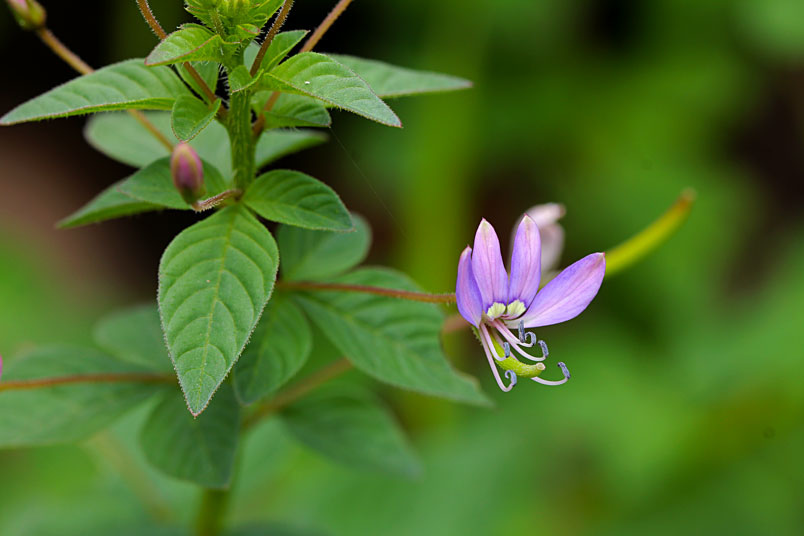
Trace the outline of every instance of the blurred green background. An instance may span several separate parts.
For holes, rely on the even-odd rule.
[[[283,161],[334,185],[350,207],[366,215],[376,231],[371,261],[400,267],[433,292],[452,289],[458,255],[482,216],[494,223],[504,243],[519,214],[536,203],[560,201],[567,205],[565,262],[619,243],[658,216],[686,185],[700,194],[690,220],[670,242],[643,263],[605,282],[597,299],[579,320],[540,331],[555,358],[568,362],[574,379],[560,389],[524,384],[506,395],[497,391],[480,348],[467,333],[451,334],[445,342],[457,367],[477,376],[497,403],[491,411],[460,406],[379,387],[410,434],[424,461],[425,474],[413,481],[349,472],[293,444],[275,422],[268,422],[248,438],[231,507],[231,524],[273,520],[336,535],[593,534],[804,534],[804,349],[804,226],[804,2],[797,0],[626,1],[535,0],[356,1],[318,48],[373,57],[397,64],[452,73],[476,81],[472,91],[392,103],[406,126],[399,132],[337,113],[329,144]],[[7,358],[34,344],[54,341],[87,342],[95,319],[108,310],[154,298],[159,252],[193,216],[155,214],[73,231],[55,231],[52,224],[130,170],[95,153],[81,141],[82,119],[0,129],[0,352]],[[0,452],[0,535],[104,534],[149,518],[176,522],[192,519],[198,498],[192,486],[155,475],[133,447],[144,411],[138,411],[86,445]],[[134,1],[45,2],[54,32],[95,66],[148,53],[155,40],[137,14]],[[18,31],[5,11],[0,14],[0,54],[4,63],[0,102],[2,112],[73,76],[32,37]],[[329,9],[332,1],[297,0],[288,28],[313,28]],[[179,0],[152,1],[166,28],[185,20]]]

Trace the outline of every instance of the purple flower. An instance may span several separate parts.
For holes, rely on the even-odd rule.
[[[524,215],[515,234],[509,275],[504,266],[498,238],[494,229],[484,218],[478,227],[473,248],[467,246],[459,260],[456,290],[457,305],[460,313],[475,328],[497,382],[503,391],[509,391],[516,383],[517,377],[526,377],[543,384],[554,385],[565,383],[570,377],[564,363],[558,363],[565,377],[559,381],[542,380],[539,376],[544,369],[543,360],[548,356],[547,345],[526,329],[560,323],[572,319],[583,311],[597,294],[605,272],[605,257],[603,253],[594,253],[583,258],[565,269],[540,290],[542,250],[539,228],[530,216]],[[498,366],[503,369],[511,382],[505,386],[499,375]],[[534,356],[525,350],[537,345],[541,348],[541,356]],[[536,364],[530,365],[520,362],[514,353]],[[519,328],[519,336],[514,335],[510,328]]]

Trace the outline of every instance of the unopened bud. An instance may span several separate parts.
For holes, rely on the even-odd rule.
[[[6,0],[7,3],[19,25],[24,29],[29,30],[37,30],[44,27],[46,19],[46,10],[35,0]]]
[[[188,204],[192,204],[203,196],[205,192],[203,177],[203,168],[202,163],[196,151],[188,143],[179,143],[174,149],[171,158],[171,173],[174,185],[183,198]]]

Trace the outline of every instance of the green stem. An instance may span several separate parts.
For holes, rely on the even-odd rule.
[[[245,191],[247,187],[254,179],[256,170],[255,165],[255,153],[256,141],[252,134],[251,119],[250,94],[247,90],[231,94],[230,109],[228,116],[228,129],[230,138],[234,184],[235,188]]]
[[[201,498],[201,502],[196,520],[196,536],[216,536],[221,533],[223,526],[223,519],[227,509],[229,500],[229,494],[228,490],[205,489]]]

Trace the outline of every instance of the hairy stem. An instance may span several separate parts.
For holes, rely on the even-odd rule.
[[[142,15],[153,31],[161,41],[168,35],[155,17],[149,5],[147,0],[137,0],[138,7]]]
[[[253,77],[259,69],[261,65],[266,52],[276,35],[283,25],[293,5],[294,0],[285,0],[283,5],[267,34],[251,67],[250,72],[251,76]]]
[[[47,28],[44,27],[37,30],[37,34],[44,43],[58,56],[75,70],[82,74],[89,74],[94,70],[78,56],[68,48]]]
[[[176,383],[176,375],[171,375],[151,373],[98,373],[96,374],[84,374],[56,377],[31,379],[0,382],[0,391],[27,390],[72,384],[91,383]]]
[[[233,175],[235,188],[245,191],[247,186],[251,183],[255,176],[256,171],[255,160],[255,153],[256,143],[252,133],[251,120],[250,96],[248,90],[231,94],[230,107],[227,123],[230,139]]]
[[[191,205],[194,211],[199,212],[213,208],[225,200],[231,198],[236,198],[242,195],[242,190],[236,189],[230,189],[207,199],[197,201]]]
[[[301,290],[314,290],[333,291],[354,292],[371,294],[384,296],[419,302],[448,304],[456,302],[456,297],[454,293],[450,293],[434,294],[363,285],[355,285],[332,283],[323,283],[299,281],[280,281],[276,283],[276,289]]]
[[[160,40],[164,40],[167,36],[167,34],[154,15],[149,5],[148,0],[137,0],[138,7],[142,15],[152,30]],[[182,64],[189,74],[197,84],[208,101],[212,103],[217,99],[216,95],[197,71],[188,61]]]
[[[216,536],[220,534],[223,528],[223,519],[227,509],[229,500],[229,490],[204,489],[196,520],[196,529],[195,534],[198,536]]]
[[[340,0],[305,43],[299,52],[306,52],[312,50],[337,19],[345,10],[350,5],[353,0]]]
[[[289,388],[281,392],[271,400],[260,406],[257,410],[243,421],[243,430],[249,429],[261,420],[273,414],[294,402],[321,385],[352,369],[352,364],[345,358],[341,358],[313,373]]]

